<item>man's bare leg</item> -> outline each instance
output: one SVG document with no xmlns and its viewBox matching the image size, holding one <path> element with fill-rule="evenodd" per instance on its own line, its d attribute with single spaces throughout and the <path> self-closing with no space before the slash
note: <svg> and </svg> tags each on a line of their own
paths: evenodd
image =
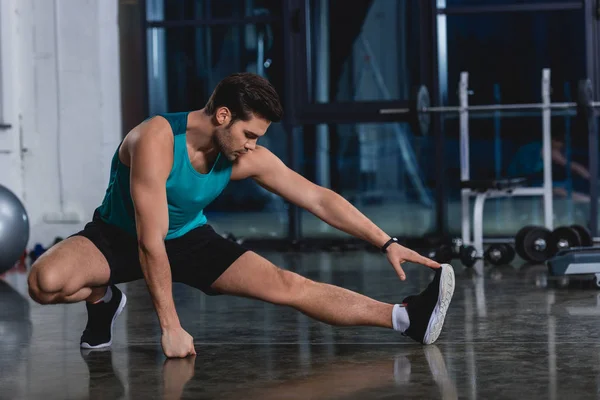
<svg viewBox="0 0 600 400">
<path fill-rule="evenodd" d="M 455 281 L 453 269 L 450 265 L 444 264 L 437 270 L 433 279 L 424 291 L 406 299 L 406 305 L 384 303 L 346 289 L 332 285 L 312 281 L 293 272 L 278 268 L 267 260 L 252 252 L 246 252 L 235 262 L 213 283 L 212 288 L 223 293 L 254 298 L 277 304 L 290 306 L 315 319 L 331 325 L 344 326 L 373 326 L 391 328 L 404 333 L 414 340 L 424 344 L 430 344 L 436 341 L 441 332 L 449 305 L 454 292 Z"/>
<path fill-rule="evenodd" d="M 105 258 L 95 245 L 88 239 L 82 236 L 73 236 L 55 245 L 46 252 L 34 263 L 28 278 L 30 296 L 37 302 L 41 304 L 72 303 L 87 300 L 86 308 L 88 313 L 88 322 L 81 338 L 81 347 L 91 349 L 107 347 L 112 344 L 112 332 L 116 318 L 122 311 L 126 303 L 126 296 L 115 286 L 107 287 L 110 277 L 110 268 Z"/>
<path fill-rule="evenodd" d="M 259 299 L 273 303 L 292 307 L 315 319 L 331 325 L 344 326 L 372 326 L 392 328 L 392 310 L 394 305 L 381 302 L 344 288 L 324 283 L 315 282 L 293 272 L 278 268 L 267 260 L 252 252 L 246 252 L 213 283 L 212 288 L 223 293 Z"/>
<path fill-rule="evenodd" d="M 70 303 L 79 302 L 85 300 L 91 302 L 96 301 L 103 297 L 110 277 L 110 269 L 106 260 L 100 251 L 86 237 L 77 236 L 66 239 L 53 246 L 38 259 L 32 266 L 28 279 L 30 297 L 41 304 Z"/>
</svg>

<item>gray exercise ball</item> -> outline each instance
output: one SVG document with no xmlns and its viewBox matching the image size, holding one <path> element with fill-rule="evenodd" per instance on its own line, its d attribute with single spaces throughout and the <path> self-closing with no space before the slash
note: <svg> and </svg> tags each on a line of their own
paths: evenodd
<svg viewBox="0 0 600 400">
<path fill-rule="evenodd" d="M 17 196 L 5 187 L 0 184 L 0 274 L 12 268 L 23 254 L 26 248 L 29 238 L 30 229 L 28 216 L 24 206 Z"/>
</svg>

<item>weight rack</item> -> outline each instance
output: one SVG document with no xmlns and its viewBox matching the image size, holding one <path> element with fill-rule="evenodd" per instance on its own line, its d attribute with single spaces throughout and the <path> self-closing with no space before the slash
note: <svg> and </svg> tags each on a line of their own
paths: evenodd
<svg viewBox="0 0 600 400">
<path fill-rule="evenodd" d="M 459 91 L 460 162 L 461 174 L 461 182 L 465 184 L 470 181 L 469 146 L 469 111 L 493 111 L 536 109 L 541 110 L 542 115 L 543 167 L 543 187 L 533 187 L 521 186 L 517 183 L 513 185 L 508 184 L 505 188 L 495 188 L 491 187 L 486 190 L 481 190 L 465 187 L 461 188 L 461 227 L 463 244 L 475 246 L 479 257 L 483 255 L 483 212 L 485 199 L 516 196 L 543 196 L 544 212 L 544 224 L 547 229 L 553 230 L 552 164 L 551 157 L 551 109 L 568 109 L 577 107 L 577 103 L 559 103 L 551 104 L 550 99 L 550 69 L 542 70 L 541 92 L 542 104 L 518 104 L 469 106 L 468 101 L 469 92 L 468 87 L 468 72 L 462 72 L 460 76 Z M 474 195 L 475 201 L 473 213 L 473 236 L 471 239 L 470 206 L 470 200 Z"/>
<path fill-rule="evenodd" d="M 427 134 L 429 127 L 429 113 L 458 114 L 460 131 L 461 205 L 461 227 L 463 244 L 475 246 L 479 258 L 483 255 L 483 209 L 486 198 L 521 196 L 543 196 L 544 212 L 544 224 L 547 229 L 553 230 L 552 164 L 551 157 L 551 113 L 558 115 L 577 115 L 581 112 L 587 121 L 590 144 L 590 160 L 594 160 L 596 156 L 592 151 L 598 145 L 595 109 L 600 108 L 600 102 L 594 102 L 590 79 L 580 82 L 577 102 L 550 103 L 550 68 L 542 69 L 542 84 L 541 103 L 469 105 L 468 72 L 461 72 L 459 86 L 459 106 L 430 106 L 428 89 L 424 86 L 419 87 L 415 98 L 411 100 L 410 108 L 399 108 L 381 109 L 379 114 L 405 114 L 414 124 L 414 128 L 417 134 Z M 524 114 L 535 115 L 541 111 L 543 144 L 543 184 L 541 188 L 524 186 L 525 179 L 485 181 L 479 182 L 470 180 L 469 151 L 469 123 L 470 113 L 481 114 L 488 114 L 493 111 L 504 117 L 518 117 Z M 473 237 L 471 237 L 471 227 L 469 210 L 471 197 L 475 197 L 473 216 Z M 592 203 L 590 213 L 592 219 L 597 218 L 599 205 Z M 597 167 L 591 162 L 590 173 L 594 180 L 597 176 Z M 591 185 L 591 197 L 596 199 L 597 185 Z M 594 236 L 597 232 L 597 222 L 593 221 L 591 230 Z"/>
</svg>

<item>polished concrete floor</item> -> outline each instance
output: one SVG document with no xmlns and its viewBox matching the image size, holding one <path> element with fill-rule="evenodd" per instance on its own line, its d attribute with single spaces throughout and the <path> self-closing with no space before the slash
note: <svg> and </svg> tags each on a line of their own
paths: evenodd
<svg viewBox="0 0 600 400">
<path fill-rule="evenodd" d="M 522 266 L 517 262 L 513 266 L 464 268 L 456 263 L 457 286 L 444 329 L 436 345 L 422 346 L 390 330 L 373 328 L 335 328 L 313 321 L 294 310 L 247 299 L 228 297 L 208 297 L 188 287 L 175 285 L 174 296 L 184 328 L 193 335 L 198 355 L 195 359 L 166 360 L 161 351 L 158 324 L 143 282 L 120 285 L 129 297 L 127 308 L 117 322 L 113 348 L 109 351 L 82 353 L 77 344 L 86 320 L 84 304 L 41 306 L 27 299 L 25 272 L 10 271 L 0 283 L 0 399 L 367 399 L 407 398 L 412 399 L 584 399 L 600 397 L 600 292 L 584 281 L 556 282 L 547 278 L 545 266 Z M 408 281 L 400 282 L 384 257 L 373 253 L 355 252 L 351 253 L 262 254 L 276 264 L 309 277 L 349 288 L 386 302 L 397 302 L 425 287 L 433 275 L 426 267 L 407 265 Z"/>
</svg>

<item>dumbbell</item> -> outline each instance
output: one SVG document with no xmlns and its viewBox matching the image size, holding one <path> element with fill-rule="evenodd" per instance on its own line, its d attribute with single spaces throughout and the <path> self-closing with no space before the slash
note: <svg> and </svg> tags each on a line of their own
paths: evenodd
<svg viewBox="0 0 600 400">
<path fill-rule="evenodd" d="M 590 232 L 584 226 L 578 225 L 573 225 L 569 226 L 562 226 L 558 227 L 552 232 L 550 240 L 550 246 L 552 250 L 552 255 L 556 255 L 559 251 L 575 247 L 588 247 L 593 245 L 593 240 Z"/>
<path fill-rule="evenodd" d="M 491 264 L 497 266 L 510 264 L 515 256 L 515 251 L 509 244 L 492 244 L 485 252 L 483 258 Z M 477 260 L 482 259 L 477 254 L 477 252 L 474 246 L 462 246 L 460 252 L 460 257 L 461 261 L 466 267 L 470 267 L 474 266 Z"/>
<path fill-rule="evenodd" d="M 427 253 L 427 257 L 441 264 L 450 263 L 454 257 L 454 253 L 452 247 L 452 246 L 446 244 L 438 247 L 438 248 L 431 250 Z"/>
<path fill-rule="evenodd" d="M 477 261 L 482 258 L 478 256 L 475 246 L 469 245 L 461 245 L 459 249 L 459 257 L 461 261 L 464 266 L 470 268 L 474 266 Z"/>
<path fill-rule="evenodd" d="M 427 257 L 439 263 L 448 263 L 455 259 L 459 259 L 464 266 L 469 268 L 474 266 L 477 260 L 482 259 L 478 255 L 475 247 L 471 245 L 464 245 L 461 239 L 454 239 L 451 245 L 447 244 L 442 245 L 435 249 L 428 252 Z M 508 261 L 502 262 L 505 263 L 511 262 L 512 258 L 504 256 Z M 502 250 L 502 255 L 505 252 L 509 252 L 512 248 L 509 249 Z M 512 256 L 514 259 L 514 250 Z"/>
<path fill-rule="evenodd" d="M 467 267 L 472 267 L 480 257 L 477 257 L 477 252 L 474 246 L 468 245 L 463 245 L 461 240 L 455 239 L 451 245 L 446 244 L 442 245 L 435 249 L 430 251 L 426 256 L 439 263 L 449 263 L 454 259 L 460 259 L 462 264 Z"/>
<path fill-rule="evenodd" d="M 530 262 L 539 263 L 545 262 L 561 250 L 569 248 L 583 246 L 587 247 L 593 245 L 592 237 L 589 231 L 584 227 L 580 225 L 563 226 L 551 231 L 542 226 L 534 226 L 532 225 L 521 228 L 515 237 L 515 249 L 517 254 L 526 261 Z"/>
<path fill-rule="evenodd" d="M 520 229 L 515 237 L 515 251 L 521 258 L 528 262 L 539 263 L 544 262 L 551 257 L 552 253 L 550 239 L 553 232 L 542 226 L 537 226 L 529 225 Z"/>
<path fill-rule="evenodd" d="M 515 256 L 515 251 L 511 245 L 507 244 L 493 244 L 488 247 L 484 254 L 484 259 L 493 265 L 497 266 L 510 264 L 513 260 Z"/>
<path fill-rule="evenodd" d="M 442 263 L 450 263 L 454 259 L 461 259 L 464 253 L 463 248 L 464 248 L 462 240 L 454 237 L 450 243 L 443 244 L 434 249 L 431 250 L 425 255 L 429 258 L 437 262 Z"/>
</svg>

